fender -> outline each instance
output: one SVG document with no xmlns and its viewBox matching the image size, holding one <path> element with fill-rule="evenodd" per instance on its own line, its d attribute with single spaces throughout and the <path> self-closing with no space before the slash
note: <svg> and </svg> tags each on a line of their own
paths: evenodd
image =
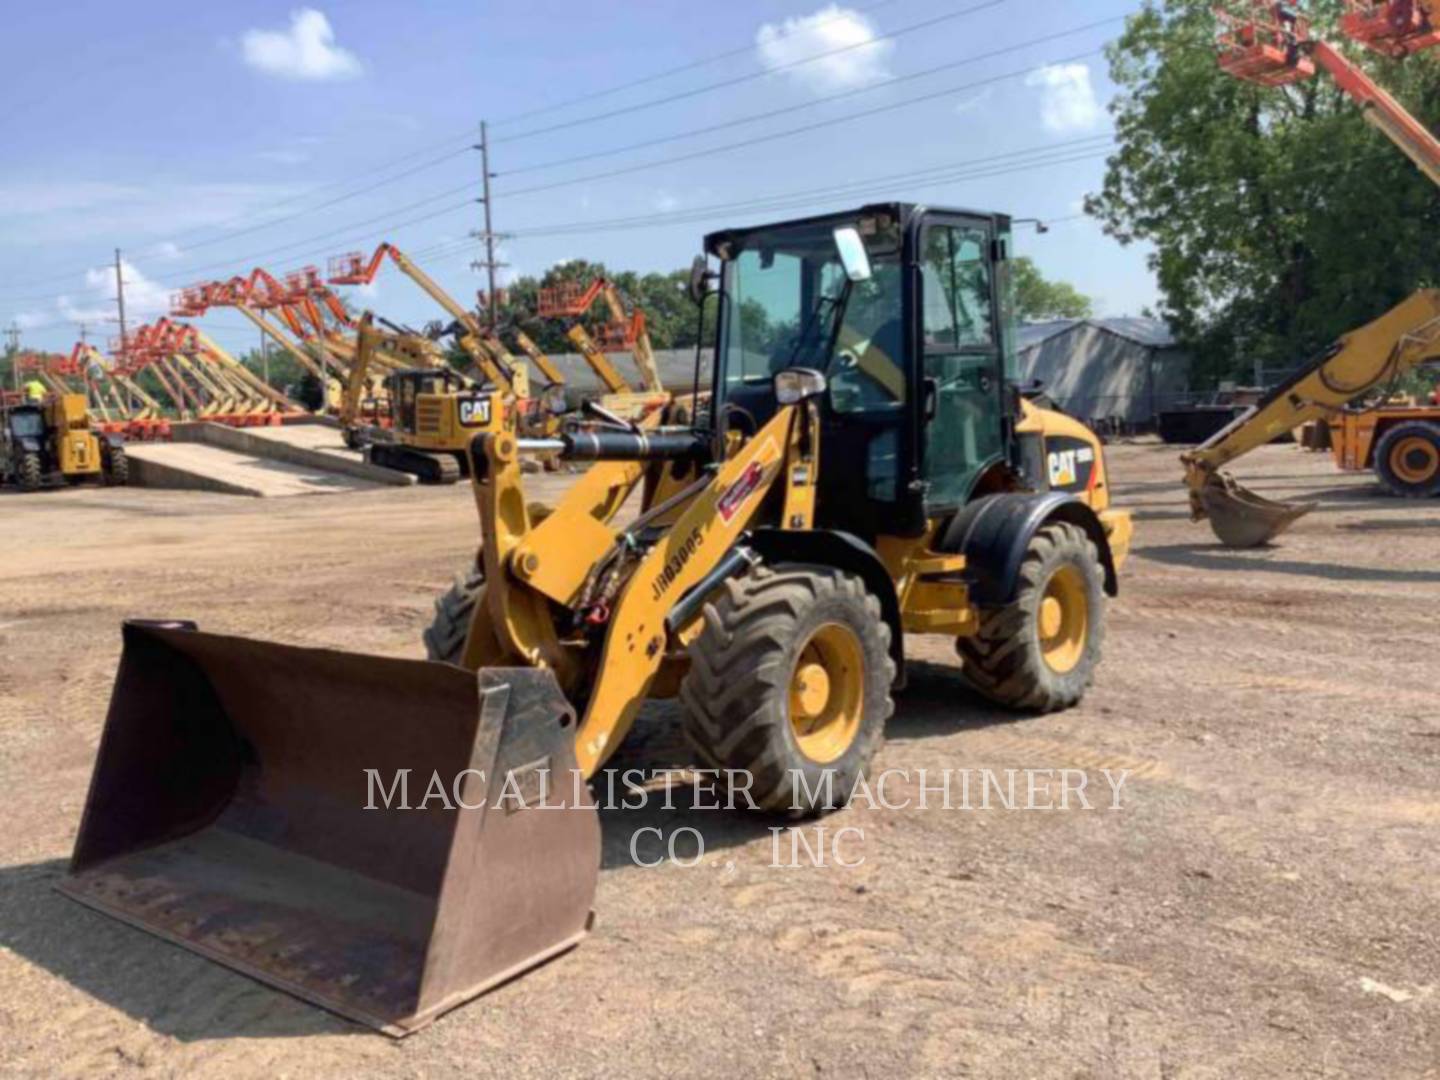
<svg viewBox="0 0 1440 1080">
<path fill-rule="evenodd" d="M 116 448 L 124 450 L 125 445 L 125 439 L 121 434 L 114 432 L 106 432 L 101 435 L 102 440 L 112 449 Z"/>
<path fill-rule="evenodd" d="M 1042 526 L 1059 521 L 1081 526 L 1097 547 L 1104 572 L 1106 593 L 1112 597 L 1118 594 L 1118 578 L 1106 532 L 1094 510 L 1074 495 L 1058 491 L 1042 493 L 1007 493 L 984 496 L 967 505 L 951 520 L 938 547 L 943 552 L 965 554 L 968 563 L 966 574 L 975 602 L 988 606 L 1001 606 L 1014 599 L 1020 567 L 1031 540 Z"/>
<path fill-rule="evenodd" d="M 891 631 L 891 652 L 897 672 L 895 685 L 899 688 L 905 686 L 904 637 L 899 600 L 893 582 L 875 550 L 856 536 L 839 530 L 800 530 L 756 529 L 750 535 L 748 544 L 767 563 L 805 563 L 833 567 L 861 578 L 870 592 L 878 598 L 884 618 Z"/>
</svg>

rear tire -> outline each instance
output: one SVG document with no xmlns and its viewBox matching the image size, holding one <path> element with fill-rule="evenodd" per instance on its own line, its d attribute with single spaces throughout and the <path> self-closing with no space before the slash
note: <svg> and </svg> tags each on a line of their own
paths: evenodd
<svg viewBox="0 0 1440 1080">
<path fill-rule="evenodd" d="M 450 588 L 435 601 L 432 622 L 423 635 L 428 660 L 462 666 L 463 653 L 473 613 L 484 592 L 485 579 L 482 567 L 474 566 L 467 573 L 458 575 Z"/>
<path fill-rule="evenodd" d="M 1078 703 L 1091 683 L 1101 658 L 1104 635 L 1104 576 L 1096 546 L 1082 528 L 1065 522 L 1043 526 L 1031 541 L 1020 569 L 1016 597 L 1009 605 L 981 609 L 979 633 L 956 641 L 967 679 L 983 696 L 1007 708 L 1044 713 L 1068 708 Z"/>
<path fill-rule="evenodd" d="M 824 566 L 783 565 L 758 568 L 727 583 L 714 602 L 706 605 L 703 632 L 690 646 L 691 667 L 681 687 L 685 734 L 702 761 L 712 768 L 748 772 L 751 797 L 762 810 L 794 818 L 811 817 L 842 807 L 883 741 L 884 726 L 893 711 L 891 691 L 896 669 L 890 653 L 890 632 L 877 601 L 858 578 Z"/>
<path fill-rule="evenodd" d="M 23 491 L 32 492 L 40 489 L 44 479 L 43 472 L 39 455 L 32 453 L 25 453 L 21 458 L 16 473 L 16 484 Z"/>
<path fill-rule="evenodd" d="M 1394 494 L 1406 498 L 1427 498 L 1440 496 L 1440 424 L 1421 421 L 1411 421 L 1396 425 L 1383 435 L 1375 449 L 1375 470 L 1385 487 Z"/>
</svg>

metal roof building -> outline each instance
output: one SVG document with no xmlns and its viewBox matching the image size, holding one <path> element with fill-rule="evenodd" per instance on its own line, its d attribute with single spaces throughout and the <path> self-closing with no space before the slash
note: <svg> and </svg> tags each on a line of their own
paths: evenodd
<svg viewBox="0 0 1440 1080">
<path fill-rule="evenodd" d="M 1160 411 L 1188 400 L 1190 359 L 1163 322 L 1153 319 L 1128 317 L 1057 321 L 1020 326 L 1017 337 L 1019 377 L 1022 385 L 1038 381 L 1046 394 L 1064 410 L 1081 420 L 1118 423 L 1130 427 L 1151 426 Z"/>
</svg>

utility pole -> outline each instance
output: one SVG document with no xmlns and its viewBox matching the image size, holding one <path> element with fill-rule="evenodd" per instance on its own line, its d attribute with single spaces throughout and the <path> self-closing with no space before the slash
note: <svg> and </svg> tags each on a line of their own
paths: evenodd
<svg viewBox="0 0 1440 1080">
<path fill-rule="evenodd" d="M 487 308 L 489 327 L 493 334 L 497 327 L 498 313 L 497 270 L 505 264 L 497 262 L 495 254 L 495 241 L 501 238 L 493 231 L 491 181 L 494 174 L 490 170 L 487 125 L 483 120 L 480 125 L 480 143 L 474 148 L 480 150 L 482 161 L 482 197 L 479 201 L 483 204 L 483 232 L 471 234 L 485 242 L 485 261 L 479 264 L 472 264 L 472 268 L 484 267 L 487 272 Z"/>
<path fill-rule="evenodd" d="M 120 339 L 119 359 L 123 363 L 128 355 L 129 346 L 124 297 L 124 283 L 121 254 L 120 248 L 116 248 L 114 254 L 114 268 L 117 294 L 116 298 Z M 132 410 L 136 407 L 137 403 L 135 398 L 127 391 L 127 397 Z"/>
<path fill-rule="evenodd" d="M 262 368 L 262 379 L 266 385 L 270 386 L 268 340 L 268 333 L 261 329 L 259 334 Z M 266 319 L 266 311 L 260 310 L 259 315 L 262 325 Z"/>
<path fill-rule="evenodd" d="M 122 351 L 128 348 L 128 342 L 124 296 L 124 282 L 122 268 L 121 251 L 116 247 L 114 267 L 117 293 L 116 300 L 117 304 Z"/>
<path fill-rule="evenodd" d="M 21 331 L 17 323 L 13 321 L 5 332 L 8 345 L 7 351 L 11 362 L 13 387 L 17 392 L 20 388 L 19 367 L 18 363 L 19 355 L 19 344 Z"/>
</svg>

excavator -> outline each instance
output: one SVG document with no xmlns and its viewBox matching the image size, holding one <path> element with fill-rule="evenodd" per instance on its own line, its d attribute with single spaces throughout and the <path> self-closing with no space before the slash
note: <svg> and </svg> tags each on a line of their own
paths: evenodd
<svg viewBox="0 0 1440 1080">
<path fill-rule="evenodd" d="M 63 894 L 351 1019 L 399 1036 L 580 943 L 590 928 L 602 847 L 593 791 L 646 700 L 678 697 L 696 761 L 731 778 L 735 805 L 795 821 L 843 807 L 875 757 L 905 678 L 908 635 L 951 641 L 970 684 L 996 706 L 1036 715 L 1079 703 L 1100 667 L 1107 612 L 1132 540 L 1131 514 L 1114 506 L 1102 443 L 1079 421 L 1034 405 L 1016 385 L 1007 215 L 888 202 L 807 218 L 711 233 L 690 275 L 692 299 L 718 303 L 711 407 L 680 422 L 672 410 L 634 420 L 585 413 L 548 438 L 527 437 L 507 410 L 467 448 L 479 526 L 473 563 L 437 601 L 422 660 L 367 656 L 204 633 L 190 620 L 131 621 Z M 527 499 L 522 461 L 546 453 L 588 466 L 553 508 Z"/>
<path fill-rule="evenodd" d="M 476 434 L 497 428 L 507 403 L 451 368 L 439 348 L 423 335 L 376 328 L 373 313 L 366 311 L 357 325 L 358 347 L 345 390 L 340 418 L 347 445 L 363 449 L 372 463 L 416 476 L 422 483 L 453 484 L 468 473 L 467 447 Z M 363 398 L 374 354 L 383 346 L 393 356 L 410 359 L 412 365 L 391 371 L 384 377 L 385 403 L 382 423 L 364 423 L 365 404 Z"/>
<path fill-rule="evenodd" d="M 1404 497 L 1440 496 L 1440 405 L 1394 405 L 1391 394 L 1405 375 L 1421 366 L 1440 362 L 1440 289 L 1421 289 L 1372 323 L 1346 334 L 1205 443 L 1182 456 L 1193 520 L 1207 520 L 1226 546 L 1244 548 L 1266 545 L 1316 505 L 1274 502 L 1249 491 L 1222 469 L 1241 455 L 1307 423 L 1328 423 L 1337 462 L 1342 469 L 1374 469 L 1388 490 Z M 1273 88 L 1315 77 L 1322 67 L 1340 88 L 1360 105 L 1364 118 L 1397 145 L 1430 179 L 1440 185 L 1440 141 L 1350 59 L 1315 33 L 1308 19 L 1291 3 L 1254 2 L 1242 13 L 1217 9 L 1221 68 L 1232 76 Z M 1347 0 L 1340 31 L 1367 48 L 1397 59 L 1440 44 L 1433 0 Z"/>
</svg>

